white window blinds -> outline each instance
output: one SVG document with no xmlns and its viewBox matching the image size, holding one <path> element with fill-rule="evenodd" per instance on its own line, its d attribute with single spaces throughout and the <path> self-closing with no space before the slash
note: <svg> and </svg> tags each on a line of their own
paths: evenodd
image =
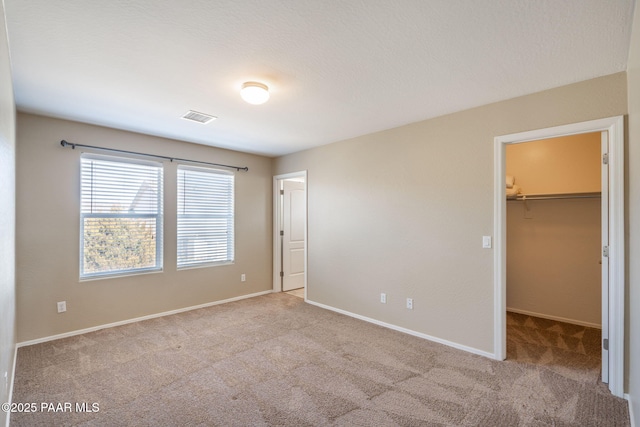
<svg viewBox="0 0 640 427">
<path fill-rule="evenodd" d="M 177 268 L 184 268 L 208 264 L 229 263 L 234 261 L 234 175 L 229 172 L 211 169 L 178 165 L 177 193 L 178 197 L 177 234 Z"/>
<path fill-rule="evenodd" d="M 163 169 L 161 163 L 106 156 L 83 154 L 81 158 L 81 235 L 80 277 L 84 278 L 158 270 L 162 269 L 162 201 Z"/>
</svg>

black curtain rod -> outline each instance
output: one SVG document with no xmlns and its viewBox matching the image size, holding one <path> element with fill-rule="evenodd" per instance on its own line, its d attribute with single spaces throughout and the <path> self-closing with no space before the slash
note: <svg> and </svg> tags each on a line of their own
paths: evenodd
<svg viewBox="0 0 640 427">
<path fill-rule="evenodd" d="M 180 158 L 164 156 L 130 151 L 117 149 L 94 146 L 67 142 L 68 141 L 62 139 L 60 143 L 62 147 L 71 146 L 72 150 L 78 147 L 82 147 L 95 149 L 100 150 L 116 152 L 157 158 L 168 160 L 172 162 L 175 160 L 180 161 L 201 164 L 222 167 L 233 169 L 246 171 L 249 171 L 248 167 L 240 167 L 236 166 L 213 163 L 201 161 L 184 159 Z"/>
</svg>

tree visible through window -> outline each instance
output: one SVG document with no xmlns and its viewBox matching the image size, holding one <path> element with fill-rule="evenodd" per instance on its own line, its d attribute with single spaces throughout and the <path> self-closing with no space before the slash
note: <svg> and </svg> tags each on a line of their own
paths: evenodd
<svg viewBox="0 0 640 427">
<path fill-rule="evenodd" d="M 163 173 L 162 164 L 128 159 L 84 154 L 81 161 L 81 278 L 155 270 L 162 269 L 162 191 Z"/>
</svg>

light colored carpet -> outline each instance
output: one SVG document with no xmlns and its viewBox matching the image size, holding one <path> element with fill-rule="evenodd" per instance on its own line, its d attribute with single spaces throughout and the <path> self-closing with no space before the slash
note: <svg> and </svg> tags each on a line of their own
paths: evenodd
<svg viewBox="0 0 640 427">
<path fill-rule="evenodd" d="M 558 373 L 586 383 L 598 385 L 601 378 L 601 331 L 593 328 L 508 312 L 507 317 L 507 358 L 519 362 L 536 364 Z"/>
<path fill-rule="evenodd" d="M 298 288 L 300 289 L 296 289 L 289 291 L 286 292 L 287 294 L 301 298 L 304 298 L 304 288 Z"/>
<path fill-rule="evenodd" d="M 511 360 L 498 362 L 384 328 L 306 304 L 301 299 L 282 292 L 109 329 L 19 349 L 13 402 L 86 402 L 99 404 L 99 412 L 35 413 L 12 414 L 11 426 L 269 426 L 520 426 L 629 426 L 626 401 L 611 396 L 580 360 L 586 355 L 556 346 L 549 355 L 534 347 L 524 332 L 547 329 L 518 319 L 511 319 L 509 328 L 521 330 L 520 338 L 510 334 L 510 355 L 526 354 L 525 361 Z"/>
</svg>

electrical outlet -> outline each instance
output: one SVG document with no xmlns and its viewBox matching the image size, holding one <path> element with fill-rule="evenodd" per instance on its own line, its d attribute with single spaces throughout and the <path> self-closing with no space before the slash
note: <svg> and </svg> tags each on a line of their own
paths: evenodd
<svg viewBox="0 0 640 427">
<path fill-rule="evenodd" d="M 406 308 L 412 310 L 413 308 L 413 299 L 411 298 L 407 298 L 406 301 Z"/>
<path fill-rule="evenodd" d="M 380 302 L 382 303 L 386 303 L 386 293 L 381 293 L 380 296 Z"/>
<path fill-rule="evenodd" d="M 241 281 L 244 282 L 246 281 L 246 274 L 241 274 Z"/>
<path fill-rule="evenodd" d="M 61 302 L 57 302 L 57 309 L 58 313 L 61 313 L 66 312 L 66 301 L 59 301 Z"/>
</svg>

